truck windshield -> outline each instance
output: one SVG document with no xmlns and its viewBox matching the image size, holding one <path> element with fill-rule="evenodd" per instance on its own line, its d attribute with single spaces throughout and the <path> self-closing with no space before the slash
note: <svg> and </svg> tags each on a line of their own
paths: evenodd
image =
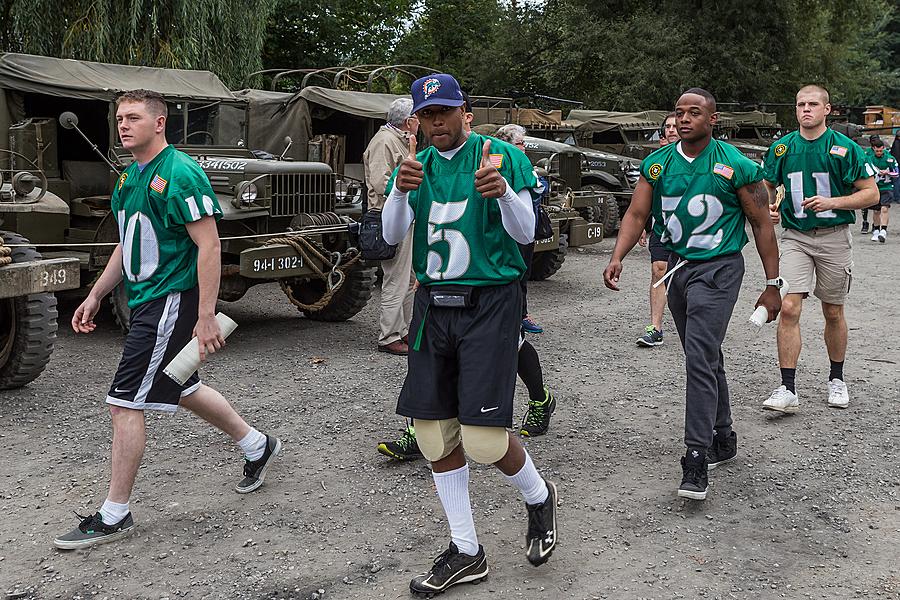
<svg viewBox="0 0 900 600">
<path fill-rule="evenodd" d="M 170 143 L 182 145 L 193 145 L 235 146 L 244 139 L 245 109 L 243 105 L 226 104 L 218 101 L 212 102 L 186 102 L 172 101 L 168 103 L 169 113 L 166 126 L 167 139 Z"/>
</svg>

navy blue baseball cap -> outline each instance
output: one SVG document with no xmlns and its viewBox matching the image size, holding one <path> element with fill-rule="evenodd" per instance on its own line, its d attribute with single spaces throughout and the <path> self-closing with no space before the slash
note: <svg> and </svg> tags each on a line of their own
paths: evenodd
<svg viewBox="0 0 900 600">
<path fill-rule="evenodd" d="M 456 107 L 463 106 L 465 102 L 460 86 L 454 77 L 448 74 L 432 74 L 416 80 L 411 87 L 411 94 L 414 104 L 412 112 L 415 113 L 426 107 L 435 105 Z"/>
</svg>

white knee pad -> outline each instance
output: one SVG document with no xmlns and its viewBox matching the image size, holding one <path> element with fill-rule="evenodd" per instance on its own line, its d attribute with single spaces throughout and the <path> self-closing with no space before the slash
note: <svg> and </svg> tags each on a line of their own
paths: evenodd
<svg viewBox="0 0 900 600">
<path fill-rule="evenodd" d="M 484 464 L 492 464 L 497 462 L 506 455 L 509 445 L 509 438 L 507 430 L 503 427 L 493 426 L 483 426 L 461 425 L 461 434 L 464 451 L 475 461 Z"/>
<path fill-rule="evenodd" d="M 428 420 L 414 419 L 414 425 L 418 446 L 424 457 L 429 461 L 434 462 L 442 459 L 449 455 L 459 444 L 461 440 L 460 433 L 460 424 L 456 418 L 445 420 Z"/>
</svg>

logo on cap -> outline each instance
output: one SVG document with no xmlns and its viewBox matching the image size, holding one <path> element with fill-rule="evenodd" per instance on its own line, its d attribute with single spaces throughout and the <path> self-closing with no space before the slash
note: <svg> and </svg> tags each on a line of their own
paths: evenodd
<svg viewBox="0 0 900 600">
<path fill-rule="evenodd" d="M 425 100 L 429 99 L 433 95 L 438 92 L 441 86 L 441 82 L 436 78 L 430 78 L 425 80 L 423 84 L 423 91 L 425 96 Z"/>
</svg>

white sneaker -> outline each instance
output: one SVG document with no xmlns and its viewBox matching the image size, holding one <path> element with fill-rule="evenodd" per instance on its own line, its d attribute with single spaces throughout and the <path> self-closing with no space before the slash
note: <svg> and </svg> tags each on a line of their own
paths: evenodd
<svg viewBox="0 0 900 600">
<path fill-rule="evenodd" d="M 871 241 L 880 241 L 880 229 L 875 229 L 872 234 Z"/>
<path fill-rule="evenodd" d="M 796 412 L 799 408 L 799 400 L 797 394 L 789 391 L 783 384 L 773 391 L 769 398 L 763 404 L 763 409 L 778 411 L 788 413 Z"/>
<path fill-rule="evenodd" d="M 877 233 L 879 234 L 878 241 L 882 243 L 886 243 L 887 230 L 882 229 Z"/>
<path fill-rule="evenodd" d="M 831 407 L 844 409 L 848 407 L 849 403 L 849 397 L 847 385 L 844 381 L 837 379 L 833 379 L 828 382 L 828 405 Z"/>
</svg>

